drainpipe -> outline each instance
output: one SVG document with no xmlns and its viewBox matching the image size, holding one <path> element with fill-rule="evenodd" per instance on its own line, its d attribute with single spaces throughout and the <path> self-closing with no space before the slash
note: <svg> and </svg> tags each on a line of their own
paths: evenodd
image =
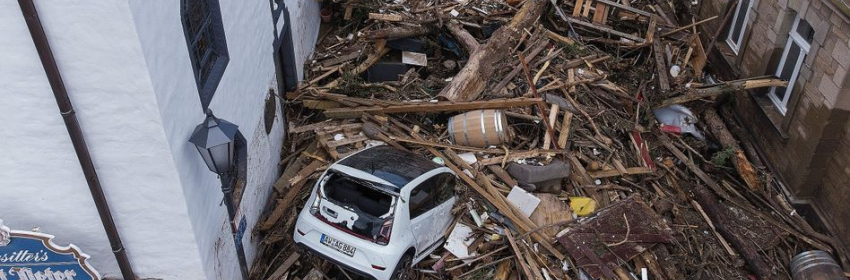
<svg viewBox="0 0 850 280">
<path fill-rule="evenodd" d="M 42 64 L 47 76 L 70 138 L 84 174 L 99 215 L 114 254 L 124 279 L 129 280 L 136 279 L 112 216 L 110 209 L 100 183 L 80 125 L 76 117 L 72 104 L 65 87 L 34 4 L 32 0 L 18 0 L 19 4 Z"/>
</svg>

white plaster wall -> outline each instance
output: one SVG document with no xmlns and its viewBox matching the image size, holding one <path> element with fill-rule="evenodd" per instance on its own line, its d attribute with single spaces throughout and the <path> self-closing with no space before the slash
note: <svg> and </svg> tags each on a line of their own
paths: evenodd
<svg viewBox="0 0 850 280">
<path fill-rule="evenodd" d="M 290 23 L 292 24 L 293 42 L 293 46 L 297 68 L 297 74 L 299 81 L 303 78 L 303 68 L 304 62 L 311 58 L 314 50 L 319 31 L 320 23 L 320 18 L 319 13 L 321 2 L 313 0 L 285 0 L 286 7 L 288 8 L 290 16 Z"/>
<path fill-rule="evenodd" d="M 194 128 L 204 117 L 193 75 L 179 13 L 179 1 L 167 0 L 129 0 L 134 20 L 156 95 L 159 111 L 184 192 L 206 277 L 210 279 L 238 279 L 240 273 L 233 242 L 227 220 L 226 208 L 220 204 L 222 197 L 219 180 L 204 164 L 194 147 L 187 141 Z M 273 45 L 273 28 L 269 3 L 265 1 L 220 0 L 223 22 L 230 60 L 210 106 L 216 116 L 235 123 L 248 141 L 248 180 L 241 204 L 240 215 L 245 215 L 248 226 L 243 240 L 249 264 L 253 261 L 257 241 L 249 234 L 265 204 L 273 182 L 278 173 L 279 152 L 283 133 L 279 114 L 275 129 L 270 135 L 266 135 L 263 126 L 263 103 L 274 78 Z"/>
<path fill-rule="evenodd" d="M 96 1 L 53 0 L 35 2 L 85 135 L 113 214 L 136 273 L 140 276 L 167 279 L 203 279 L 202 266 L 180 182 L 153 91 L 127 1 Z M 37 226 L 47 233 L 56 234 L 58 244 L 75 243 L 92 256 L 91 262 L 105 277 L 121 277 L 46 78 L 16 1 L 0 0 L 0 99 L 0 116 L 2 144 L 0 148 L 0 215 L 12 228 L 26 230 Z"/>
</svg>

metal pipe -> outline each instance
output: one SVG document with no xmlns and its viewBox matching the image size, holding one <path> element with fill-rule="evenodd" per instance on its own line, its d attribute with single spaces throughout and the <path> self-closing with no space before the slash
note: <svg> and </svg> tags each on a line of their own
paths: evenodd
<svg viewBox="0 0 850 280">
<path fill-rule="evenodd" d="M 32 0 L 18 0 L 19 5 L 53 92 L 61 114 L 89 188 L 103 226 L 124 279 L 129 280 L 135 280 L 136 278 L 114 222 L 107 200 L 104 194 L 81 128 L 74 111 L 72 103 L 68 95 L 44 30 L 36 9 Z"/>
</svg>

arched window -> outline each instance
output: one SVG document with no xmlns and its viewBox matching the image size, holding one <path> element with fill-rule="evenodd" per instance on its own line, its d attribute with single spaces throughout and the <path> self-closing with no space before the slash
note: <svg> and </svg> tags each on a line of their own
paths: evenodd
<svg viewBox="0 0 850 280">
<path fill-rule="evenodd" d="M 221 14 L 218 0 L 181 0 L 181 19 L 187 43 L 190 58 L 203 109 L 206 110 L 222 77 L 229 60 Z"/>
</svg>

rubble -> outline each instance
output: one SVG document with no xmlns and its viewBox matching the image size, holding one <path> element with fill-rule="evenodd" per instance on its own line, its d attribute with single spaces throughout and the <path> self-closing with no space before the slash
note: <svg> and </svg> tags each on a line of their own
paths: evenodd
<svg viewBox="0 0 850 280">
<path fill-rule="evenodd" d="M 355 279 L 329 262 L 296 249 L 291 242 L 294 222 L 317 176 L 331 163 L 368 146 L 382 143 L 423 155 L 452 169 L 464 183 L 456 189 L 455 223 L 445 235 L 449 242 L 416 265 L 415 279 L 640 279 L 641 273 L 659 279 L 791 279 L 789 263 L 795 254 L 813 249 L 828 251 L 845 262 L 843 250 L 795 214 L 751 145 L 721 107 L 725 95 L 743 89 L 787 85 L 784 81 L 763 77 L 707 84 L 707 58 L 694 26 L 718 18 L 696 19 L 689 12 L 697 7 L 689 1 L 639 0 L 515 1 L 469 0 L 394 1 L 350 0 L 324 3 L 334 14 L 330 23 L 323 25 L 314 60 L 305 65 L 305 82 L 286 96 L 286 110 L 290 123 L 281 163 L 283 174 L 274 187 L 276 195 L 254 234 L 263 236 L 251 279 L 290 279 L 316 273 L 337 279 Z M 486 128 L 504 125 L 508 136 L 495 141 L 460 139 L 451 117 L 480 110 L 499 113 L 504 121 Z M 677 113 L 686 112 L 682 130 L 697 136 L 668 133 L 656 110 L 673 105 Z M 518 205 L 511 194 L 524 187 L 523 201 L 536 203 Z M 477 118 L 469 128 L 482 129 L 484 118 Z M 565 170 L 544 170 L 549 164 Z"/>
</svg>

